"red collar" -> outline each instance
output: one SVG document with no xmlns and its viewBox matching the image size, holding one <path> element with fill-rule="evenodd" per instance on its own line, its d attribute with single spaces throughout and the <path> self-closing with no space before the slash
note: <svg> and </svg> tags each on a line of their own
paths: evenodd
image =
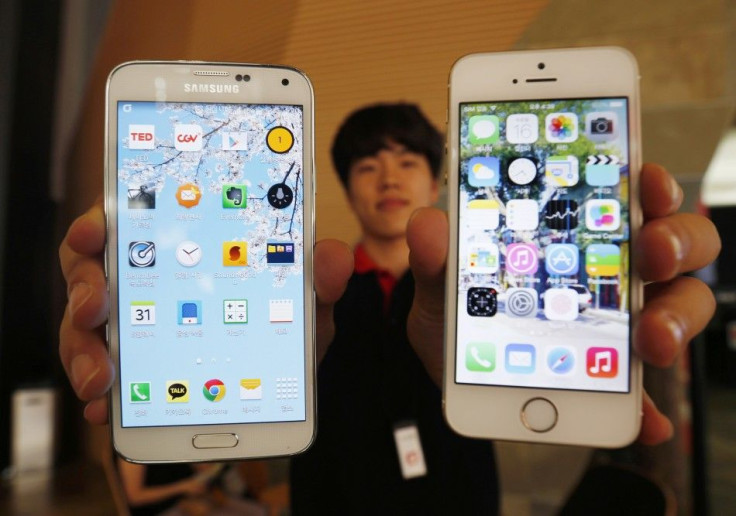
<svg viewBox="0 0 736 516">
<path fill-rule="evenodd" d="M 389 271 L 380 268 L 375 262 L 367 253 L 362 245 L 358 244 L 354 250 L 354 269 L 356 274 L 367 274 L 372 273 L 376 275 L 380 286 L 384 296 L 384 311 L 386 311 L 390 303 L 392 292 L 398 281 Z"/>
</svg>

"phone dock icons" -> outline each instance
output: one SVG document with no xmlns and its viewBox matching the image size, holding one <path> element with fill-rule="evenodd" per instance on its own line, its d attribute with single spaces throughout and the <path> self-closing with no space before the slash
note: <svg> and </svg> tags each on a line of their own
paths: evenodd
<svg viewBox="0 0 736 516">
<path fill-rule="evenodd" d="M 487 342 L 472 342 L 467 344 L 466 349 L 466 359 L 465 363 L 467 371 L 478 372 L 491 372 L 495 370 L 496 364 L 496 349 L 495 344 Z"/>
<path fill-rule="evenodd" d="M 129 401 L 132 403 L 151 403 L 151 382 L 131 382 L 129 385 Z"/>
<path fill-rule="evenodd" d="M 278 377 L 276 380 L 276 399 L 280 400 L 295 399 L 299 398 L 298 379 L 293 377 Z"/>
</svg>

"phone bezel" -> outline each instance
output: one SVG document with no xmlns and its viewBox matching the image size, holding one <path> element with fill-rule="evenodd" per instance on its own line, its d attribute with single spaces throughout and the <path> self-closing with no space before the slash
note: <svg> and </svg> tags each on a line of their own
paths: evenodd
<svg viewBox="0 0 736 516">
<path fill-rule="evenodd" d="M 459 384 L 455 382 L 458 266 L 459 130 L 459 109 L 463 102 L 504 102 L 529 100 L 604 97 L 628 97 L 631 190 L 630 195 L 631 242 L 635 241 L 642 218 L 639 202 L 638 177 L 641 166 L 638 68 L 632 55 L 622 48 L 590 48 L 475 54 L 463 57 L 455 63 L 450 74 L 448 114 L 448 203 L 450 218 L 450 246 L 446 272 L 445 361 L 443 400 L 446 420 L 458 433 L 474 437 L 607 447 L 620 447 L 634 440 L 639 431 L 641 414 L 641 363 L 631 352 L 629 393 L 613 393 L 520 387 Z M 522 422 L 521 409 L 526 401 L 542 397 L 555 404 L 559 418 L 554 428 L 545 432 L 533 432 Z M 641 282 L 632 270 L 631 283 L 631 327 L 635 326 L 637 313 L 642 304 L 643 294 Z"/>
<path fill-rule="evenodd" d="M 148 101 L 275 104 L 301 105 L 303 114 L 303 162 L 304 264 L 303 285 L 304 289 L 305 391 L 306 416 L 305 421 L 269 423 L 253 423 L 151 427 L 122 427 L 121 422 L 121 386 L 119 380 L 114 382 L 110 392 L 110 416 L 113 446 L 117 452 L 127 460 L 141 463 L 190 462 L 292 455 L 303 451 L 311 445 L 316 432 L 314 294 L 313 286 L 314 204 L 314 97 L 311 83 L 305 74 L 294 68 L 266 65 L 188 61 L 138 61 L 120 64 L 109 75 L 106 90 L 105 145 L 105 205 L 107 236 L 105 263 L 110 301 L 110 315 L 107 330 L 110 354 L 117 374 L 120 367 L 119 356 L 117 238 L 118 215 L 117 198 L 117 101 Z M 233 434 L 238 437 L 234 447 L 201 449 L 193 447 L 193 437 L 202 434 Z M 182 84 L 196 80 L 210 84 L 239 85 L 238 94 L 209 92 L 187 93 Z M 204 72 L 228 71 L 228 75 L 210 76 L 195 78 L 193 71 Z M 250 74 L 249 82 L 236 82 L 235 74 Z"/>
</svg>

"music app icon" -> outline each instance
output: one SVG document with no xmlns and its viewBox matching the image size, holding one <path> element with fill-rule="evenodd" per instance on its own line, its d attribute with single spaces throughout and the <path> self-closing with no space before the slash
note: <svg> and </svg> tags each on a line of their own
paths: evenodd
<svg viewBox="0 0 736 516">
<path fill-rule="evenodd" d="M 514 243 L 508 245 L 506 259 L 506 268 L 509 273 L 517 275 L 532 275 L 536 273 L 538 269 L 538 249 L 535 244 L 527 243 Z"/>
<path fill-rule="evenodd" d="M 615 378 L 618 374 L 618 353 L 615 348 L 599 347 L 592 347 L 587 350 L 586 359 L 586 371 L 588 376 L 596 378 Z"/>
</svg>

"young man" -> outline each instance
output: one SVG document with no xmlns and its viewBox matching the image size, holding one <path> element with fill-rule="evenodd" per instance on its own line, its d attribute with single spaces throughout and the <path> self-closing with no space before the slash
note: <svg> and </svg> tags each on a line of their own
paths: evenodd
<svg viewBox="0 0 736 516">
<path fill-rule="evenodd" d="M 442 416 L 441 393 L 408 341 L 406 325 L 414 294 L 414 283 L 409 268 L 409 248 L 406 237 L 407 225 L 415 210 L 435 204 L 438 197 L 437 179 L 442 165 L 443 138 L 415 106 L 404 104 L 370 106 L 351 113 L 337 133 L 332 149 L 333 162 L 361 228 L 362 234 L 354 251 L 355 271 L 341 300 L 334 306 L 335 336 L 320 365 L 318 376 L 318 434 L 312 449 L 292 461 L 292 505 L 295 514 L 392 514 L 407 512 L 414 514 L 496 514 L 498 493 L 491 443 L 459 437 L 447 425 Z M 418 430 L 420 443 L 413 460 L 425 463 L 426 473 L 406 479 L 403 475 L 394 437 L 397 428 L 413 427 Z"/>
</svg>

